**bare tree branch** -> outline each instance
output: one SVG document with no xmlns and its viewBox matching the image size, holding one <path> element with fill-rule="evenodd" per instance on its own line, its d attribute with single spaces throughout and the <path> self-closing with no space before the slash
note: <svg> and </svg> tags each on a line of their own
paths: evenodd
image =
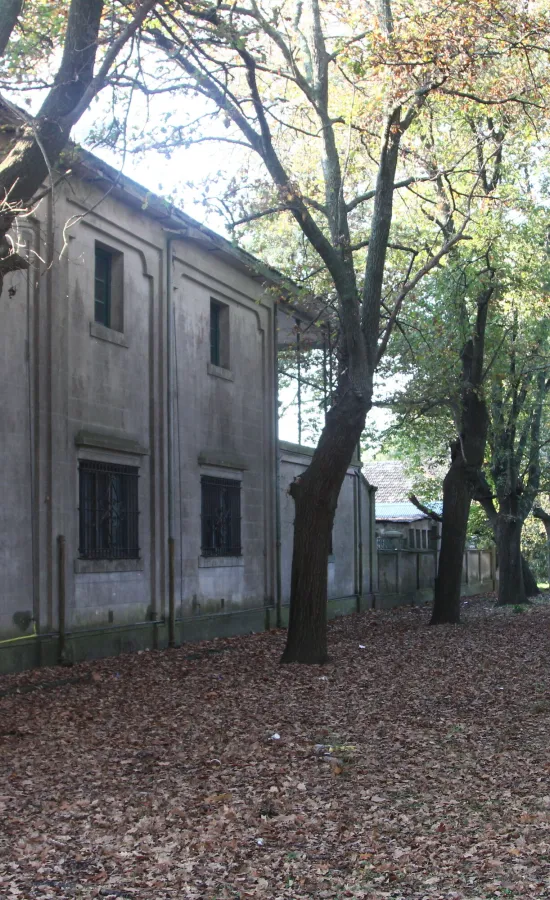
<svg viewBox="0 0 550 900">
<path fill-rule="evenodd" d="M 443 522 L 443 517 L 439 514 L 425 505 L 418 499 L 414 493 L 410 493 L 408 497 L 409 501 L 422 512 L 426 515 L 432 519 L 437 522 Z"/>
</svg>

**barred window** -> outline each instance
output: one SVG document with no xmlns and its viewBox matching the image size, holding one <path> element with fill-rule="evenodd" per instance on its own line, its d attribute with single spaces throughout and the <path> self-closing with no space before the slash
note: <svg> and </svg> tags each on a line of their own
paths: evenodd
<svg viewBox="0 0 550 900">
<path fill-rule="evenodd" d="M 220 478 L 205 475 L 201 477 L 202 521 L 202 557 L 233 556 L 241 556 L 242 552 L 241 543 L 241 482 L 236 480 Z"/>
<path fill-rule="evenodd" d="M 134 467 L 82 460 L 79 465 L 79 521 L 80 525 L 79 556 L 84 559 L 139 559 L 138 522 L 138 469 Z"/>
</svg>

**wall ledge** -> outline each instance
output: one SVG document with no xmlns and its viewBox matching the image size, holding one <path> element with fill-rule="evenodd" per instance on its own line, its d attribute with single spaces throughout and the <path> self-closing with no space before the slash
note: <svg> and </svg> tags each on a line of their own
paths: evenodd
<svg viewBox="0 0 550 900">
<path fill-rule="evenodd" d="M 78 558 L 74 560 L 74 572 L 77 574 L 119 573 L 128 572 L 140 572 L 144 570 L 144 559 L 118 559 L 114 560 L 100 559 L 89 560 Z"/>
<path fill-rule="evenodd" d="M 136 438 L 129 436 L 123 432 L 84 429 L 80 429 L 76 434 L 74 439 L 76 447 L 83 447 L 93 449 L 99 449 L 131 454 L 137 456 L 144 456 L 149 454 L 149 450 L 141 444 Z"/>
<path fill-rule="evenodd" d="M 128 344 L 127 339 L 124 334 L 113 329 L 96 322 L 90 322 L 90 336 L 100 340 L 114 344 L 128 349 Z"/>
</svg>

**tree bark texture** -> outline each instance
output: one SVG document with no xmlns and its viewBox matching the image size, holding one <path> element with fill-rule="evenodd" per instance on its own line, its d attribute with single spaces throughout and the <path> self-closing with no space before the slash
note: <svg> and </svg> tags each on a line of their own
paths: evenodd
<svg viewBox="0 0 550 900">
<path fill-rule="evenodd" d="M 445 477 L 443 484 L 443 500 L 442 535 L 437 577 L 435 582 L 434 601 L 431 621 L 432 625 L 444 623 L 455 624 L 460 623 L 460 605 L 464 554 L 470 505 L 473 492 L 467 470 L 459 448 L 453 447 L 453 457 L 450 468 Z"/>
<path fill-rule="evenodd" d="M 290 490 L 295 502 L 295 515 L 289 623 L 286 646 L 280 662 L 285 663 L 322 664 L 327 661 L 327 576 L 330 539 L 339 493 L 363 429 L 368 408 L 363 396 L 350 388 L 328 412 L 326 424 L 311 463 L 300 479 L 293 483 Z"/>
<path fill-rule="evenodd" d="M 462 352 L 462 382 L 460 424 L 460 434 L 451 447 L 451 465 L 443 484 L 443 506 L 441 544 L 434 594 L 434 601 L 431 624 L 456 624 L 460 622 L 460 603 L 463 557 L 465 549 L 470 506 L 483 464 L 489 420 L 486 403 L 481 388 L 483 377 L 484 343 L 488 304 L 494 289 L 490 285 L 479 297 L 474 337 L 467 341 Z"/>
<path fill-rule="evenodd" d="M 46 97 L 36 118 L 23 124 L 20 136 L 9 154 L 0 164 L 0 192 L 14 202 L 28 202 L 40 186 L 68 140 L 71 129 L 76 121 L 74 113 L 93 77 L 101 17 L 103 9 L 103 0 L 72 0 L 70 5 L 62 59 L 52 88 Z"/>
<path fill-rule="evenodd" d="M 538 596 L 542 593 L 539 588 L 535 577 L 530 567 L 528 562 L 521 552 L 521 564 L 522 568 L 525 593 L 528 598 L 531 597 Z"/>
<path fill-rule="evenodd" d="M 535 506 L 532 511 L 535 518 L 539 519 L 543 522 L 545 530 L 547 543 L 547 579 L 550 586 L 550 514 L 548 513 L 539 506 Z"/>
<path fill-rule="evenodd" d="M 22 9 L 23 0 L 0 0 L 0 57 L 4 55 L 5 51 Z"/>
<path fill-rule="evenodd" d="M 521 556 L 521 535 L 523 523 L 519 517 L 511 510 L 500 511 L 498 517 L 497 528 L 499 559 L 499 584 L 497 605 L 501 606 L 521 604 L 527 601 L 523 577 L 523 570 Z"/>
<path fill-rule="evenodd" d="M 498 513 L 494 504 L 494 500 L 489 486 L 483 474 L 477 487 L 473 499 L 479 502 L 483 509 L 492 528 L 495 542 L 498 549 L 498 536 L 497 531 Z M 532 571 L 526 558 L 521 553 L 521 561 L 525 590 L 527 597 L 539 596 L 541 592 L 538 587 L 536 579 Z"/>
<path fill-rule="evenodd" d="M 69 138 L 71 130 L 83 111 L 75 112 L 93 78 L 100 23 L 103 10 L 103 0 L 72 0 L 69 10 L 62 58 L 53 86 L 47 95 L 36 118 L 24 121 L 14 146 L 0 164 L 0 202 L 2 206 L 0 213 L 0 292 L 3 276 L 6 272 L 26 267 L 26 261 L 15 252 L 7 236 L 18 211 L 27 207 L 57 161 Z"/>
</svg>

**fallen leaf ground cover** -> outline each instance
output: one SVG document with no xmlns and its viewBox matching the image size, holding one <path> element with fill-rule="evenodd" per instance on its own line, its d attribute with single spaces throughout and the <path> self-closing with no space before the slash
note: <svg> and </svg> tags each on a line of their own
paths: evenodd
<svg viewBox="0 0 550 900">
<path fill-rule="evenodd" d="M 107 898 L 241 900 L 248 898 L 395 898 L 399 900 L 454 900 L 481 898 L 550 898 L 550 604 L 539 603 L 522 612 L 496 610 L 486 596 L 465 604 L 463 626 L 428 628 L 428 611 L 401 610 L 347 617 L 330 624 L 331 663 L 324 667 L 278 666 L 284 635 L 276 632 L 109 659 L 64 669 L 44 669 L 0 679 L 0 896 L 10 898 Z"/>
</svg>

